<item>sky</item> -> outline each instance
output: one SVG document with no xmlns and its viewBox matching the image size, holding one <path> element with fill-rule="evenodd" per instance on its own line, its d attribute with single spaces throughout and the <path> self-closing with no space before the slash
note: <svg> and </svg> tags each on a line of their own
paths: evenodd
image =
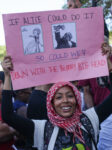
<svg viewBox="0 0 112 150">
<path fill-rule="evenodd" d="M 0 45 L 5 45 L 5 40 L 4 31 L 2 19 L 2 14 L 14 13 L 19 12 L 32 12 L 41 11 L 54 10 L 58 10 L 62 9 L 62 7 L 66 2 L 66 0 L 1 0 L 0 5 Z"/>
</svg>

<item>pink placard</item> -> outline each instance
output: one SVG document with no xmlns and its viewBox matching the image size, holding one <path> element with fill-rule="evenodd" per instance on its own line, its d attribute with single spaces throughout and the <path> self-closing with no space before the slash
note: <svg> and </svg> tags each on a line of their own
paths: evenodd
<svg viewBox="0 0 112 150">
<path fill-rule="evenodd" d="M 14 65 L 14 70 L 11 75 L 13 86 L 15 90 L 44 84 L 53 83 L 60 81 L 64 81 L 77 80 L 91 78 L 95 77 L 108 75 L 108 71 L 106 59 L 101 53 L 100 47 L 102 42 L 104 39 L 104 27 L 103 12 L 101 7 L 97 7 L 95 8 L 84 8 L 68 10 L 64 10 L 52 11 L 25 13 L 5 14 L 3 15 L 3 19 L 5 34 L 7 50 L 8 54 L 12 56 Z"/>
</svg>

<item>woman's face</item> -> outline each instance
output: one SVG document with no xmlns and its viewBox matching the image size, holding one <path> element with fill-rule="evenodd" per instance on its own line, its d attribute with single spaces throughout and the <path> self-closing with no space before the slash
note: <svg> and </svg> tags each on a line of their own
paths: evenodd
<svg viewBox="0 0 112 150">
<path fill-rule="evenodd" d="M 67 1 L 68 9 L 79 8 L 82 6 L 81 2 L 78 0 L 69 0 Z"/>
<path fill-rule="evenodd" d="M 75 111 L 76 107 L 76 101 L 75 96 L 72 89 L 68 86 L 63 86 L 65 87 L 62 87 L 58 90 L 57 91 L 53 99 L 53 106 L 57 114 L 63 117 L 67 118 L 72 116 Z"/>
<path fill-rule="evenodd" d="M 67 5 L 68 5 L 68 9 L 72 9 L 76 7 L 75 4 L 74 0 L 68 0 Z"/>
</svg>

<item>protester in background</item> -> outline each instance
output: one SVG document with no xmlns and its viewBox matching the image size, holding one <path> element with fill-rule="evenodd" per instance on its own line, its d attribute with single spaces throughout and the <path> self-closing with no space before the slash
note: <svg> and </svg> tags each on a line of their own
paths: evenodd
<svg viewBox="0 0 112 150">
<path fill-rule="evenodd" d="M 89 79 L 85 80 L 79 81 L 79 85 L 82 86 L 83 86 L 84 90 L 84 98 L 86 105 L 87 109 L 91 107 L 96 106 L 101 103 L 104 99 L 106 97 L 110 94 L 110 89 L 108 85 L 109 85 L 109 77 L 105 76 L 107 77 L 102 77 Z M 101 150 L 105 149 L 107 150 L 112 149 L 112 140 L 111 136 L 112 130 L 111 126 L 112 122 L 112 115 L 111 115 L 101 124 L 101 128 L 99 138 L 98 149 Z M 108 59 L 109 59 L 111 63 L 112 59 L 112 56 L 111 58 L 112 51 L 111 47 L 106 43 L 103 43 L 103 46 L 105 50 L 103 53 L 104 54 L 108 53 L 109 55 L 108 54 Z"/>
<path fill-rule="evenodd" d="M 32 89 L 30 88 L 25 88 L 27 89 L 23 89 L 14 91 L 14 100 L 13 107 L 15 112 L 20 115 L 24 117 L 27 117 L 27 106 L 29 102 L 29 98 L 32 91 Z"/>
<path fill-rule="evenodd" d="M 67 8 L 69 9 L 80 8 L 84 8 L 85 6 L 83 3 L 85 2 L 82 0 L 67 0 Z M 105 21 L 104 19 L 104 35 L 109 38 L 109 33 L 106 22 Z M 92 7 L 96 7 L 97 6 L 97 2 L 100 0 L 92 0 Z"/>
<path fill-rule="evenodd" d="M 79 81 L 79 86 L 83 86 L 84 97 L 86 108 L 89 108 L 93 106 L 97 105 L 103 101 L 101 100 L 105 100 L 103 99 L 108 96 L 110 92 L 107 86 L 108 86 L 108 77 L 101 77 L 97 78 L 90 79 Z M 69 9 L 80 8 L 84 5 L 83 4 L 81 0 L 67 0 L 67 4 Z M 108 38 L 108 36 L 107 29 L 105 29 L 105 36 L 106 34 Z M 97 3 L 96 1 L 95 5 Z"/>
<path fill-rule="evenodd" d="M 71 84 L 75 85 L 80 92 L 81 98 L 81 109 L 82 111 L 86 110 L 86 108 L 84 98 L 84 94 L 83 89 L 80 85 L 79 87 L 79 82 L 80 81 L 76 80 L 71 82 L 73 83 Z"/>
<path fill-rule="evenodd" d="M 13 102 L 14 100 L 13 104 L 13 108 L 14 112 L 15 112 L 19 115 L 23 117 L 27 118 L 27 108 L 29 100 L 30 95 L 32 91 L 32 89 L 30 88 L 25 88 L 27 89 L 22 89 L 13 91 L 13 98 L 14 96 L 13 100 L 14 98 Z M 25 150 L 26 144 L 26 138 L 22 135 L 18 133 L 18 136 L 16 140 L 15 144 L 18 150 Z"/>
<path fill-rule="evenodd" d="M 85 104 L 87 109 L 91 107 L 96 106 L 101 103 L 104 99 L 105 98 L 110 94 L 110 92 L 108 88 L 106 86 L 108 85 L 108 81 L 109 82 L 107 77 L 97 77 L 99 78 L 94 78 L 90 79 L 82 80 L 79 81 L 79 86 L 82 86 L 84 90 L 83 89 L 84 93 L 84 98 Z"/>
<path fill-rule="evenodd" d="M 12 144 L 14 144 L 14 136 L 16 135 L 16 131 L 11 127 L 7 125 L 9 124 L 7 124 L 2 121 L 1 112 L 1 106 L 2 92 L 4 81 L 4 72 L 2 71 L 0 71 L 0 150 L 14 150 L 15 148 L 13 147 L 16 147 Z"/>
<path fill-rule="evenodd" d="M 3 119 L 9 124 L 19 131 L 21 133 L 30 138 L 34 138 L 34 146 L 39 148 L 37 149 L 43 149 L 42 146 L 44 146 L 44 149 L 52 149 L 79 148 L 77 147 L 92 149 L 90 150 L 95 149 L 96 145 L 97 138 L 99 126 L 99 121 L 100 123 L 109 116 L 112 112 L 111 105 L 112 107 L 112 103 L 111 96 L 112 98 L 112 93 L 109 95 L 103 103 L 82 113 L 81 108 L 81 101 L 79 92 L 76 87 L 74 87 L 71 83 L 67 82 L 62 82 L 54 84 L 50 89 L 47 96 L 47 110 L 48 116 L 50 121 L 32 121 L 17 115 L 13 113 L 13 109 L 11 101 L 11 95 L 10 76 L 9 72 L 10 68 L 12 71 L 12 64 L 11 59 L 8 55 L 7 57 L 5 57 L 3 62 L 2 65 L 4 69 L 5 73 L 5 81 L 3 95 L 2 107 L 2 111 Z M 108 61 L 111 65 L 109 65 L 109 69 L 111 72 L 112 66 L 111 61 L 109 59 Z M 112 73 L 110 76 L 111 78 L 110 82 L 112 79 Z M 45 126 L 45 131 L 44 129 Z M 52 133 L 53 130 L 53 135 Z M 52 137 L 51 139 L 49 138 Z"/>
<path fill-rule="evenodd" d="M 82 6 L 82 1 L 80 0 L 67 0 L 67 3 L 68 9 L 79 8 L 83 7 Z"/>
<path fill-rule="evenodd" d="M 105 97 L 109 95 L 110 91 L 106 87 L 102 88 L 104 85 L 105 87 L 105 82 L 106 82 L 108 78 L 97 78 L 97 81 L 96 78 L 92 79 L 91 79 L 79 81 L 79 86 L 83 86 L 84 97 L 85 105 L 86 108 L 89 108 L 100 103 L 103 99 L 104 100 Z M 81 8 L 83 5 L 82 0 L 67 0 L 67 3 L 68 9 Z M 97 84 L 101 84 L 101 88 L 99 85 Z M 106 31 L 105 35 L 107 33 Z M 101 80 L 104 79 L 104 81 Z M 103 86 L 102 84 L 103 82 Z"/>
<path fill-rule="evenodd" d="M 102 122 L 101 127 L 100 134 L 99 135 L 98 150 L 111 150 L 112 148 L 112 115 L 110 115 L 106 120 Z M 103 54 L 104 54 L 108 53 L 109 55 L 108 56 L 111 61 L 112 61 L 112 47 L 110 46 L 106 43 L 104 43 L 103 46 Z M 112 68 L 110 71 L 112 72 Z"/>
<path fill-rule="evenodd" d="M 47 84 L 49 85 L 43 85 L 35 87 L 34 88 L 30 96 L 28 105 L 27 110 L 27 117 L 31 119 L 44 120 L 42 119 L 47 120 L 48 120 L 47 114 L 46 101 L 47 93 L 49 89 L 51 86 L 51 84 Z M 33 139 L 31 138 L 27 138 L 26 147 L 30 148 L 28 147 L 30 147 L 31 150 L 33 150 L 33 146 L 32 148 L 33 143 Z"/>
<path fill-rule="evenodd" d="M 40 120 L 44 119 L 48 119 L 47 114 L 46 101 L 47 93 L 52 84 L 46 84 L 48 85 L 43 85 L 35 87 L 32 92 L 30 96 L 28 105 L 27 110 L 27 117 L 31 119 L 36 119 Z"/>
<path fill-rule="evenodd" d="M 95 106 L 99 104 L 110 94 L 110 90 L 108 86 L 109 82 L 109 77 L 107 76 L 103 77 L 101 77 L 88 79 L 84 80 L 80 80 L 78 85 L 83 87 L 84 91 L 84 97 L 86 108 L 91 108 L 89 107 Z M 105 41 L 104 44 L 107 43 L 106 47 L 107 46 L 109 46 L 108 43 L 108 39 L 105 35 L 104 37 Z M 110 53 L 111 49 L 109 52 L 110 57 L 109 55 L 110 58 L 111 56 L 111 51 Z M 109 49 L 108 47 L 105 49 Z M 108 58 L 111 60 L 112 62 L 112 59 Z"/>
</svg>

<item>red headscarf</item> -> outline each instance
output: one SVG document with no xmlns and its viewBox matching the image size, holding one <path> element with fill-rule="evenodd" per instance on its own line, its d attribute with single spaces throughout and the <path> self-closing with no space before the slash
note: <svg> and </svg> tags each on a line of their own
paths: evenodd
<svg viewBox="0 0 112 150">
<path fill-rule="evenodd" d="M 77 137 L 83 142 L 84 142 L 83 140 L 82 133 L 80 129 L 81 125 L 80 120 L 80 115 L 82 114 L 81 109 L 81 100 L 80 93 L 77 89 L 72 83 L 68 82 L 59 82 L 55 84 L 50 88 L 49 92 L 48 90 L 47 101 L 47 109 L 48 117 L 49 119 L 52 124 L 62 128 L 65 129 L 65 134 L 67 131 L 73 133 L 75 138 L 75 136 Z M 53 100 L 54 95 L 55 95 L 57 90 L 62 87 L 65 86 L 70 86 L 73 91 L 75 95 L 77 103 L 77 105 L 74 113 L 71 117 L 67 118 L 62 117 L 56 113 L 54 109 L 51 101 Z"/>
</svg>

